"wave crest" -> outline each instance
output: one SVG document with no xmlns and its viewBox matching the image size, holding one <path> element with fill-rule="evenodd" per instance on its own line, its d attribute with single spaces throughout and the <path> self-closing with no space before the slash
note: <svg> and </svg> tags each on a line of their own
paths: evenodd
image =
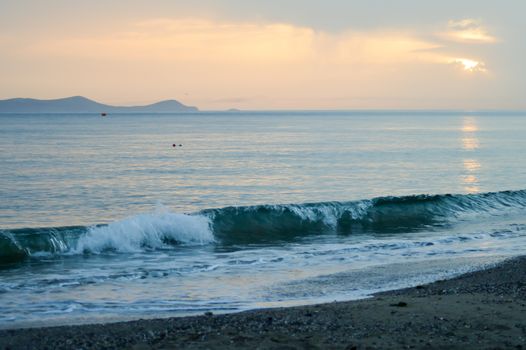
<svg viewBox="0 0 526 350">
<path fill-rule="evenodd" d="M 138 215 L 106 225 L 82 227 L 33 228 L 10 230 L 0 230 L 0 264 L 22 260 L 37 253 L 62 254 L 100 253 L 105 251 L 130 252 L 152 249 L 161 249 L 180 244 L 208 244 L 216 242 L 229 245 L 263 243 L 293 240 L 307 235 L 368 233 L 373 234 L 411 232 L 449 225 L 458 220 L 473 220 L 480 216 L 501 215 L 512 210 L 522 210 L 526 208 L 526 190 L 462 195 L 420 195 L 396 197 L 382 197 L 369 200 L 279 205 L 265 205 L 208 209 L 192 214 L 172 213 L 166 210 L 158 210 L 152 213 Z"/>
<path fill-rule="evenodd" d="M 205 244 L 214 242 L 214 236 L 210 228 L 210 223 L 207 217 L 167 212 L 163 211 L 150 214 L 143 214 L 127 218 L 121 221 L 115 222 L 105 226 L 90 227 L 86 233 L 80 237 L 73 252 L 77 253 L 86 252 L 98 253 L 104 251 L 111 250 L 121 252 L 132 252 L 139 251 L 145 248 L 162 248 L 172 244 Z"/>
</svg>

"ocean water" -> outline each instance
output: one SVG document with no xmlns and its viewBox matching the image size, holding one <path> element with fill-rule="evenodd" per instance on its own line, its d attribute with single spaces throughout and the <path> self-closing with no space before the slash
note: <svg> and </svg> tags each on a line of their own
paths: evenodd
<svg viewBox="0 0 526 350">
<path fill-rule="evenodd" d="M 508 257 L 524 254 L 526 246 L 526 117 L 525 113 L 407 111 L 265 112 L 117 115 L 102 116 L 85 114 L 31 115 L 0 115 L 0 328 L 108 321 L 232 311 L 362 298 L 378 291 L 414 285 L 489 266 Z"/>
</svg>

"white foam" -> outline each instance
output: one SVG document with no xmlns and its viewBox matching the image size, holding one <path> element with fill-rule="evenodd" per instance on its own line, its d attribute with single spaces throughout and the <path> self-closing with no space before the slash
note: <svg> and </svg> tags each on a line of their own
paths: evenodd
<svg viewBox="0 0 526 350">
<path fill-rule="evenodd" d="M 327 204 L 323 204 L 312 207 L 306 206 L 291 205 L 286 207 L 303 220 L 314 221 L 322 220 L 324 224 L 330 227 L 336 227 L 340 218 L 341 218 L 344 213 L 349 213 L 352 219 L 359 219 L 365 216 L 372 205 L 371 201 L 361 201 L 351 204 L 353 205 Z"/>
<path fill-rule="evenodd" d="M 152 213 L 137 215 L 110 224 L 106 226 L 92 227 L 78 240 L 74 253 L 90 252 L 97 253 L 107 250 L 112 250 L 120 252 L 136 252 L 148 248 L 161 248 L 166 247 L 166 241 L 174 241 L 181 244 L 200 245 L 214 242 L 214 236 L 210 226 L 209 217 L 168 212 L 164 210 L 158 210 Z"/>
</svg>

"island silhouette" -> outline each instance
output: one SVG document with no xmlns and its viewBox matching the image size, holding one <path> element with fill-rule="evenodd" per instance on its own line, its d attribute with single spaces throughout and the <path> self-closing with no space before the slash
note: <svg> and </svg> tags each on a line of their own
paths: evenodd
<svg viewBox="0 0 526 350">
<path fill-rule="evenodd" d="M 0 113 L 178 113 L 197 112 L 199 108 L 192 106 L 187 106 L 174 99 L 161 101 L 156 103 L 140 106 L 116 106 L 104 104 L 94 101 L 82 96 L 74 96 L 65 98 L 44 100 L 29 98 L 16 98 L 0 100 Z"/>
</svg>

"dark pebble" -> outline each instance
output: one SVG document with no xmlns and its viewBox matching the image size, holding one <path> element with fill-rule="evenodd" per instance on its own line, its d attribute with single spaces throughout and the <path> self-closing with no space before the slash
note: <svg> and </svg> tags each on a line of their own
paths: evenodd
<svg viewBox="0 0 526 350">
<path fill-rule="evenodd" d="M 390 304 L 390 306 L 401 307 L 407 307 L 408 304 L 405 302 L 401 301 L 395 304 Z"/>
</svg>

